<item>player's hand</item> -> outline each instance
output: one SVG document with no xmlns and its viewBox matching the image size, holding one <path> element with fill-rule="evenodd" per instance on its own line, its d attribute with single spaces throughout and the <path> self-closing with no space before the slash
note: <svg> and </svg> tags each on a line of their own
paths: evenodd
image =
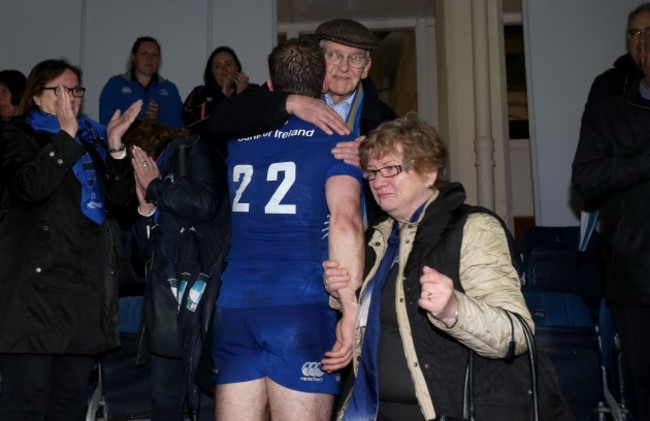
<svg viewBox="0 0 650 421">
<path fill-rule="evenodd" d="M 326 352 L 324 357 L 321 361 L 321 367 L 325 372 L 330 373 L 341 369 L 349 365 L 352 360 L 352 354 L 354 339 L 356 319 L 352 317 L 344 317 L 337 323 L 336 330 L 336 341 L 331 351 Z"/>
</svg>

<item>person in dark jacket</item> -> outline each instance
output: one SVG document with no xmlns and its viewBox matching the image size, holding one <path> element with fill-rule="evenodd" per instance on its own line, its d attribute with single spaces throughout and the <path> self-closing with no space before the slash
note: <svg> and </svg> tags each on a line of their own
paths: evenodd
<svg viewBox="0 0 650 421">
<path fill-rule="evenodd" d="M 2 394 L 0 402 L 0 420 L 83 420 L 89 376 L 97 354 L 119 345 L 117 322 L 117 284 L 110 264 L 107 244 L 120 240 L 107 234 L 113 210 L 133 203 L 134 188 L 132 170 L 121 137 L 142 108 L 142 101 L 135 102 L 123 114 L 115 112 L 107 128 L 79 113 L 85 89 L 81 86 L 81 70 L 62 60 L 46 60 L 36 65 L 29 75 L 20 107 L 24 120 L 14 122 L 4 128 L 0 142 L 0 179 L 6 183 L 0 208 L 0 338 L 0 372 L 2 376 Z"/>
<path fill-rule="evenodd" d="M 25 76 L 19 70 L 2 70 L 0 73 L 0 124 L 9 121 L 19 114 L 19 105 L 26 80 Z"/>
<path fill-rule="evenodd" d="M 583 115 L 580 137 L 572 168 L 572 185 L 581 196 L 599 210 L 602 239 L 602 253 L 605 269 L 605 295 L 622 342 L 623 352 L 635 390 L 640 420 L 650 420 L 650 358 L 650 262 L 650 172 L 650 33 L 646 33 L 642 42 L 645 47 L 641 60 L 644 78 L 624 94 L 602 101 L 587 109 Z"/>
<path fill-rule="evenodd" d="M 182 271 L 196 276 L 200 270 L 208 274 L 208 266 L 194 270 L 193 266 L 201 263 L 200 258 L 191 254 L 189 245 L 195 236 L 209 235 L 204 230 L 218 229 L 216 216 L 227 194 L 225 167 L 223 158 L 197 135 L 191 135 L 187 130 L 173 129 L 151 120 L 143 120 L 135 124 L 125 135 L 125 141 L 132 153 L 132 163 L 135 174 L 139 216 L 132 228 L 139 256 L 147 260 L 144 326 L 146 342 L 151 359 L 151 381 L 152 421 L 183 421 L 186 384 L 177 321 L 177 314 L 184 290 Z M 203 408 L 201 419 L 213 419 L 213 409 Z M 215 261 L 218 256 L 210 256 Z"/>
<path fill-rule="evenodd" d="M 446 148 L 433 128 L 420 120 L 413 112 L 403 117 L 380 125 L 362 142 L 359 150 L 361 166 L 377 203 L 388 214 L 387 218 L 374 227 L 366 251 L 365 279 L 359 293 L 360 305 L 352 356 L 355 378 L 353 386 L 343 397 L 337 420 L 423 421 L 437 419 L 463 419 L 463 393 L 469 351 L 481 356 L 474 364 L 475 385 L 480 385 L 474 393 L 477 420 L 530 420 L 530 383 L 516 382 L 522 375 L 503 362 L 511 352 L 519 356 L 528 350 L 522 326 L 513 314 L 519 315 L 532 330 L 534 325 L 521 292 L 519 279 L 503 222 L 482 208 L 468 214 L 463 187 L 444 178 L 447 156 Z M 542 383 L 553 388 L 540 388 L 540 419 L 551 421 L 573 419 L 559 393 L 555 379 Z M 340 285 L 347 284 L 350 276 L 333 261 L 325 261 L 325 289 L 335 295 Z M 549 373 L 540 370 L 540 378 Z M 527 378 L 527 366 L 522 378 Z"/>
<path fill-rule="evenodd" d="M 591 86 L 586 105 L 586 108 L 604 99 L 623 94 L 631 88 L 636 89 L 639 80 L 644 76 L 640 66 L 641 60 L 641 39 L 644 29 L 650 27 L 650 3 L 643 3 L 633 10 L 628 16 L 626 29 L 627 53 L 616 59 L 612 67 L 596 77 Z"/>
<path fill-rule="evenodd" d="M 206 64 L 203 76 L 204 84 L 194 88 L 187 97 L 183 105 L 182 119 L 185 125 L 192 133 L 199 134 L 206 138 L 208 136 L 206 120 L 210 115 L 214 105 L 229 97 L 256 89 L 259 85 L 250 83 L 247 75 L 243 72 L 241 62 L 232 48 L 225 46 L 219 46 L 211 53 Z M 219 143 L 218 146 L 221 153 L 226 156 L 227 148 L 225 143 Z"/>
</svg>

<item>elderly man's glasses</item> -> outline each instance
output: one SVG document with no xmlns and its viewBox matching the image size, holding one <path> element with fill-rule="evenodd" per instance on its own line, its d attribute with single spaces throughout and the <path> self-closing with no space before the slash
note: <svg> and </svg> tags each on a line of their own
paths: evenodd
<svg viewBox="0 0 650 421">
<path fill-rule="evenodd" d="M 360 68 L 364 67 L 367 61 L 367 57 L 363 54 L 357 54 L 346 56 L 337 51 L 327 51 L 325 54 L 325 58 L 327 63 L 335 65 L 339 65 L 345 58 L 350 66 L 354 68 Z"/>
<path fill-rule="evenodd" d="M 64 87 L 63 89 L 66 89 L 72 96 L 80 98 L 84 96 L 86 89 L 87 88 L 81 87 L 68 88 Z M 57 95 L 57 87 L 45 87 L 41 89 L 44 90 L 50 90 L 54 91 L 54 94 Z"/>
<path fill-rule="evenodd" d="M 650 27 L 645 27 L 641 29 L 637 28 L 632 28 L 627 30 L 626 33 L 628 39 L 636 38 L 641 36 L 645 37 L 646 36 L 650 33 Z"/>
<path fill-rule="evenodd" d="M 405 163 L 401 165 L 392 165 L 377 169 L 376 170 L 370 169 L 364 170 L 363 175 L 364 179 L 368 180 L 372 180 L 376 178 L 378 174 L 385 178 L 391 178 L 408 169 L 408 167 Z"/>
</svg>

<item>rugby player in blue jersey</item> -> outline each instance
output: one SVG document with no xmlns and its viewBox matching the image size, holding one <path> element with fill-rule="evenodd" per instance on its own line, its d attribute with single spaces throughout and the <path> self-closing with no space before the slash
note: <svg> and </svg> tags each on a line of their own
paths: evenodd
<svg viewBox="0 0 650 421">
<path fill-rule="evenodd" d="M 217 420 L 302 420 L 327 421 L 331 418 L 334 399 L 339 390 L 340 376 L 335 370 L 350 363 L 353 336 L 357 313 L 356 291 L 363 274 L 363 231 L 360 209 L 362 174 L 359 168 L 334 158 L 331 153 L 337 142 L 354 140 L 354 136 L 327 135 L 317 127 L 292 116 L 284 126 L 276 130 L 230 141 L 228 147 L 229 190 L 232 209 L 232 244 L 217 305 L 213 355 Z M 321 47 L 309 41 L 294 39 L 276 47 L 268 57 L 272 89 L 320 99 L 325 73 L 325 60 Z M 336 296 L 342 307 L 340 317 L 329 305 L 329 297 L 323 285 L 322 260 L 335 259 L 352 274 L 353 282 Z"/>
</svg>

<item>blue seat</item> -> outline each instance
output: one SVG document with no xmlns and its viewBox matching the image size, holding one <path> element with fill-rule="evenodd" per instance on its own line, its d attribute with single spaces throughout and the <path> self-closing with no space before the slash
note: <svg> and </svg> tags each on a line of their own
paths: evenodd
<svg viewBox="0 0 650 421">
<path fill-rule="evenodd" d="M 578 420 L 597 420 L 609 412 L 609 403 L 606 398 L 602 372 L 600 352 L 596 327 L 589 310 L 581 297 L 573 293 L 532 291 L 524 287 L 523 293 L 526 303 L 535 323 L 535 335 L 539 350 L 548 356 L 555 369 L 561 392 Z"/>
<path fill-rule="evenodd" d="M 604 419 L 604 414 L 611 412 L 606 404 L 601 366 L 600 353 L 596 332 L 593 328 L 577 327 L 537 326 L 535 336 L 539 349 L 546 353 L 555 369 L 561 391 L 567 403 L 577 419 L 586 421 Z"/>
<path fill-rule="evenodd" d="M 580 238 L 580 226 L 553 227 L 543 226 L 533 226 L 527 228 L 524 233 L 521 246 L 521 253 L 525 263 L 534 248 L 577 250 Z M 587 246 L 586 253 L 591 254 L 597 254 L 600 247 L 600 237 L 599 233 L 594 231 L 590 240 Z"/>
<path fill-rule="evenodd" d="M 570 293 L 548 292 L 542 292 L 534 291 L 524 288 L 523 293 L 527 306 L 532 316 L 536 326 L 575 327 L 580 327 L 592 329 L 594 325 L 589 310 L 584 302 L 578 295 Z"/>
<path fill-rule="evenodd" d="M 583 299 L 588 308 L 594 323 L 598 320 L 600 302 L 604 296 L 603 281 L 603 276 L 598 253 L 580 253 L 574 249 L 556 249 L 535 247 L 530 252 L 526 265 L 526 289 L 541 292 L 562 292 L 575 294 Z"/>
</svg>

